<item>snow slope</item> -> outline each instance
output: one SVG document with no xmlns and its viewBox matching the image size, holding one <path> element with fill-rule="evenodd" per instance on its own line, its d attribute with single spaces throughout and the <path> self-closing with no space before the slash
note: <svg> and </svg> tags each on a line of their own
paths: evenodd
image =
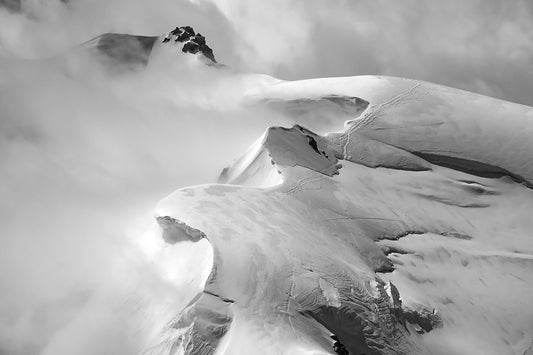
<svg viewBox="0 0 533 355">
<path fill-rule="evenodd" d="M 180 189 L 160 202 L 155 213 L 166 241 L 179 248 L 180 243 L 207 239 L 214 249 L 212 271 L 203 289 L 168 326 L 160 345 L 150 349 L 150 353 L 175 354 L 533 354 L 533 221 L 530 214 L 533 209 L 533 108 L 441 86 L 399 78 L 368 76 L 319 79 L 260 85 L 246 96 L 254 104 L 276 103 L 277 108 L 301 106 L 301 110 L 288 110 L 298 124 L 291 128 L 270 127 L 246 154 L 222 172 L 221 183 Z M 350 101 L 354 106 L 353 117 L 341 131 L 320 135 L 302 126 L 320 124 L 310 113 L 318 107 L 343 119 Z"/>
</svg>

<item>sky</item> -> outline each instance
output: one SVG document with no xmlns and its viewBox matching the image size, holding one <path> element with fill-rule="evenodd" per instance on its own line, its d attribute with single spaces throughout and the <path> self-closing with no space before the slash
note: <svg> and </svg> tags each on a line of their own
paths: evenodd
<svg viewBox="0 0 533 355">
<path fill-rule="evenodd" d="M 250 84 L 245 74 L 236 77 L 206 69 L 192 58 L 165 53 L 145 71 L 118 75 L 72 49 L 105 31 L 158 36 L 178 26 L 191 25 L 205 36 L 218 61 L 241 73 L 262 73 L 289 80 L 319 77 L 379 74 L 421 79 L 533 106 L 533 3 L 529 1 L 437 1 L 227 0 L 21 0 L 19 12 L 0 5 L 0 239 L 0 355 L 64 354 L 139 354 L 155 339 L 163 324 L 182 306 L 184 290 L 199 270 L 190 270 L 191 257 L 208 258 L 206 249 L 190 245 L 179 251 L 162 245 L 151 215 L 156 202 L 176 189 L 189 185 L 215 182 L 220 171 L 257 139 L 269 124 L 291 124 L 284 118 L 240 105 L 239 96 Z M 14 1 L 0 0 L 3 5 Z"/>
</svg>

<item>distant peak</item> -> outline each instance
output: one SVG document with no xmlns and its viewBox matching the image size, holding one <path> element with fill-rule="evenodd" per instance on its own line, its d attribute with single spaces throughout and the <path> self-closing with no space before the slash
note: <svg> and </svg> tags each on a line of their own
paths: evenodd
<svg viewBox="0 0 533 355">
<path fill-rule="evenodd" d="M 213 63 L 217 63 L 212 50 L 206 43 L 205 37 L 199 33 L 195 33 L 194 29 L 189 26 L 184 26 L 178 27 L 171 31 L 163 38 L 162 43 L 168 43 L 172 41 L 175 43 L 184 43 L 182 51 L 186 53 L 193 53 L 191 54 L 201 53 Z"/>
</svg>

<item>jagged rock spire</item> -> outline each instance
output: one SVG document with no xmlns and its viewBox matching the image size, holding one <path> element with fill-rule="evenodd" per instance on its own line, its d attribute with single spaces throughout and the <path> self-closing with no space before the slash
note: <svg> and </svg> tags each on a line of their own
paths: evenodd
<svg viewBox="0 0 533 355">
<path fill-rule="evenodd" d="M 214 63 L 217 63 L 212 50 L 206 43 L 205 37 L 199 33 L 195 33 L 194 29 L 189 26 L 184 26 L 180 27 L 177 27 L 166 35 L 161 42 L 166 43 L 171 42 L 172 39 L 176 44 L 177 42 L 184 43 L 182 51 L 186 53 L 190 53 L 195 54 L 199 52 Z"/>
</svg>

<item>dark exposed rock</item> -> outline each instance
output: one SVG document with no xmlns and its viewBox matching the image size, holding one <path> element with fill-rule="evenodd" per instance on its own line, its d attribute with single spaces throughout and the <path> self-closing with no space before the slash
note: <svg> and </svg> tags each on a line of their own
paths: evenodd
<svg viewBox="0 0 533 355">
<path fill-rule="evenodd" d="M 311 136 L 307 136 L 308 138 L 309 144 L 313 149 L 313 150 L 319 154 L 321 154 L 319 150 L 318 149 L 316 140 Z"/>
<path fill-rule="evenodd" d="M 172 38 L 175 43 L 184 43 L 182 51 L 186 53 L 196 54 L 200 52 L 213 63 L 217 63 L 212 50 L 206 43 L 205 37 L 199 33 L 195 33 L 193 28 L 189 26 L 185 26 L 181 27 L 177 27 L 173 30 L 166 36 L 162 40 L 163 43 L 167 43 L 171 41 Z"/>
<path fill-rule="evenodd" d="M 176 34 L 176 37 L 175 42 L 183 42 L 188 40 L 193 37 L 195 37 L 195 33 L 193 29 L 187 26 L 181 33 Z"/>
<path fill-rule="evenodd" d="M 186 26 L 182 27 L 177 27 L 172 31 L 168 34 L 176 37 L 174 42 L 183 42 L 195 36 L 195 31 L 189 26 Z"/>
<path fill-rule="evenodd" d="M 332 335 L 331 338 L 334 340 L 333 349 L 337 354 L 342 355 L 349 355 L 349 353 L 345 346 L 342 344 L 336 335 Z"/>
<path fill-rule="evenodd" d="M 413 309 L 402 306 L 402 302 L 399 291 L 393 283 L 390 282 L 386 285 L 389 291 L 392 304 L 390 308 L 391 312 L 399 322 L 405 326 L 407 322 L 414 326 L 416 332 L 420 334 L 428 332 L 436 328 L 441 326 L 441 320 L 434 309 L 430 310 L 419 306 L 417 309 Z"/>
<path fill-rule="evenodd" d="M 196 54 L 197 53 L 200 51 L 200 45 L 194 42 L 190 41 L 189 41 L 185 43 L 182 49 L 183 52 L 186 53 Z"/>
<path fill-rule="evenodd" d="M 174 244 L 183 241 L 191 241 L 196 242 L 203 238 L 205 238 L 205 234 L 201 231 L 191 227 L 184 223 L 171 217 L 165 216 L 163 217 L 157 217 L 157 221 L 161 228 L 163 232 L 163 238 L 166 242 L 170 244 Z"/>
<path fill-rule="evenodd" d="M 424 333 L 429 332 L 435 328 L 441 327 L 441 320 L 439 316 L 433 311 L 424 310 L 424 309 L 419 310 L 403 309 L 403 315 L 406 321 L 416 326 L 418 326 L 416 331 L 421 334 Z"/>
<path fill-rule="evenodd" d="M 203 45 L 207 44 L 206 43 L 205 37 L 203 36 L 199 33 L 198 33 L 195 38 L 196 43 L 197 43 L 202 46 Z"/>
<path fill-rule="evenodd" d="M 402 339 L 408 334 L 403 321 L 397 315 L 401 315 L 401 303 L 398 290 L 392 291 L 392 296 L 387 293 L 387 286 L 383 281 L 376 279 L 379 284 L 375 287 L 378 294 L 371 296 L 356 280 L 348 278 L 344 275 L 336 275 L 337 280 L 343 280 L 335 286 L 340 296 L 340 305 L 314 304 L 310 308 L 306 302 L 299 302 L 300 313 L 311 317 L 331 332 L 334 342 L 333 347 L 336 354 L 351 354 L 358 355 L 362 354 L 373 355 L 390 354 L 405 355 L 409 353 Z M 296 301 L 309 299 L 298 296 Z"/>
</svg>

